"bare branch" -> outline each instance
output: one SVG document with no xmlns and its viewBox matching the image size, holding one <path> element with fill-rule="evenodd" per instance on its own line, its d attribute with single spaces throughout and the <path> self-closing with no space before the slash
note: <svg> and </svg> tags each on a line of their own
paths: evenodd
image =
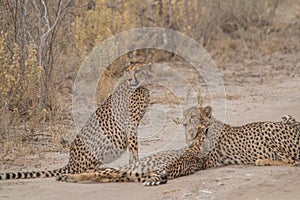
<svg viewBox="0 0 300 200">
<path fill-rule="evenodd" d="M 38 24 L 39 28 L 38 29 L 38 34 L 40 38 L 41 36 L 41 32 L 42 28 L 41 24 L 41 20 L 40 16 L 41 16 L 40 10 L 37 5 L 35 1 L 36 0 L 32 0 L 32 2 L 36 11 L 37 11 Z"/>
<path fill-rule="evenodd" d="M 58 4 L 58 9 L 57 11 L 55 20 L 52 26 L 48 28 L 48 30 L 43 34 L 41 39 L 44 40 L 47 36 L 53 29 L 58 24 L 58 20 L 59 21 L 61 16 L 60 16 L 61 14 L 62 0 L 60 0 Z"/>
<path fill-rule="evenodd" d="M 29 36 L 31 43 L 32 41 L 35 47 L 36 48 L 37 48 L 37 44 L 35 40 L 27 26 L 26 20 L 24 19 L 27 19 L 28 13 L 27 7 L 28 5 L 28 0 L 25 0 L 23 8 L 24 12 L 24 17 L 22 19 L 23 29 L 24 35 L 25 33 L 28 37 Z"/>
<path fill-rule="evenodd" d="M 41 2 L 44 8 L 44 20 L 45 18 L 47 28 L 50 29 L 50 24 L 48 10 L 47 5 L 46 5 L 44 0 L 41 0 Z"/>
</svg>

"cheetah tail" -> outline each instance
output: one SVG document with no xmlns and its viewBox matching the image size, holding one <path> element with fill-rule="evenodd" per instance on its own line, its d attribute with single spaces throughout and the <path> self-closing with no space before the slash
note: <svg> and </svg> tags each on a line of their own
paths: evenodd
<svg viewBox="0 0 300 200">
<path fill-rule="evenodd" d="M 68 166 L 66 166 L 64 167 L 59 169 L 42 171 L 22 172 L 16 172 L 0 173 L 0 180 L 18 179 L 25 179 L 42 178 L 47 178 L 59 176 L 59 175 L 68 173 Z"/>
</svg>

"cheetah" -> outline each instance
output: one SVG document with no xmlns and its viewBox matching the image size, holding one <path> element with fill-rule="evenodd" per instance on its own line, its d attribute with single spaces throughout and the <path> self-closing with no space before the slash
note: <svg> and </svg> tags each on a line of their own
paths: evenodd
<svg viewBox="0 0 300 200">
<path fill-rule="evenodd" d="M 138 159 L 137 134 L 137 128 L 148 107 L 150 99 L 150 95 L 149 91 L 144 84 L 150 84 L 153 77 L 153 68 L 152 64 L 147 64 L 133 63 L 127 69 L 127 78 L 117 86 L 113 93 L 109 96 L 105 102 L 97 108 L 71 143 L 70 147 L 69 160 L 66 166 L 59 169 L 45 171 L 29 172 L 5 173 L 0 174 L 0 180 L 11 179 L 17 179 L 55 177 L 62 174 L 75 174 L 98 168 L 101 164 L 110 162 L 116 159 L 128 149 L 130 156 L 129 163 L 135 163 Z"/>
<path fill-rule="evenodd" d="M 300 132 L 299 125 L 293 125 L 293 120 L 290 118 L 283 118 L 282 121 L 276 122 L 257 122 L 251 123 L 241 126 L 233 126 L 220 122 L 212 116 L 212 108 L 209 106 L 205 107 L 194 107 L 190 109 L 185 113 L 185 117 L 183 121 L 185 127 L 187 143 L 195 136 L 195 128 L 200 124 L 208 128 L 206 137 L 208 140 L 203 143 L 205 149 L 207 149 L 208 155 L 208 167 L 216 167 L 221 165 L 242 164 L 254 164 L 258 166 L 263 166 L 267 165 L 274 166 L 295 166 L 299 155 L 299 138 Z"/>
<path fill-rule="evenodd" d="M 207 168 L 207 161 L 203 153 L 202 145 L 205 135 L 205 127 L 200 125 L 197 130 L 197 134 L 192 140 L 190 145 L 177 150 L 172 150 L 159 152 L 141 159 L 137 162 L 133 164 L 126 165 L 122 167 L 118 168 L 102 167 L 91 171 L 78 174 L 67 174 L 59 176 L 57 180 L 69 182 L 76 182 L 89 181 L 106 183 L 109 182 L 142 182 L 146 186 L 153 186 L 166 183 L 168 179 L 171 179 L 192 174 L 196 172 Z"/>
</svg>

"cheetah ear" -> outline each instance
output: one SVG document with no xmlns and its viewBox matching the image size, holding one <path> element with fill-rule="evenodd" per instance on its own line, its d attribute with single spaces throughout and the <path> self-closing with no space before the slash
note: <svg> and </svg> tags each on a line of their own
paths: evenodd
<svg viewBox="0 0 300 200">
<path fill-rule="evenodd" d="M 125 68 L 125 72 L 133 71 L 132 70 L 134 67 L 134 65 L 130 60 L 129 64 L 128 62 Z"/>
<path fill-rule="evenodd" d="M 211 118 L 212 114 L 212 107 L 211 106 L 207 106 L 203 109 L 205 114 L 208 118 Z"/>
</svg>

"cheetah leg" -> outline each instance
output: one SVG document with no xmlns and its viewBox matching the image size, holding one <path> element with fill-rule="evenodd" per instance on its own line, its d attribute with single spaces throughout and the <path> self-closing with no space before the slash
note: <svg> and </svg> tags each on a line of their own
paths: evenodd
<svg viewBox="0 0 300 200">
<path fill-rule="evenodd" d="M 89 181 L 105 183 L 112 182 L 128 182 L 141 181 L 146 186 L 156 186 L 158 185 L 167 183 L 168 175 L 167 171 L 162 171 L 150 172 L 143 175 L 136 175 L 136 173 L 131 173 L 130 171 L 126 170 L 122 170 L 111 168 L 100 168 L 95 171 L 86 172 L 78 174 L 68 174 L 62 175 L 57 178 L 57 180 L 66 182 L 70 182 L 74 183 L 78 182 Z"/>
<path fill-rule="evenodd" d="M 276 143 L 275 141 L 271 141 L 269 144 L 273 152 L 275 152 L 278 159 L 279 160 L 267 159 L 258 159 L 255 161 L 255 165 L 258 166 L 295 166 L 296 164 L 294 159 L 292 159 L 288 152 L 285 151 L 283 147 L 277 144 Z"/>
<path fill-rule="evenodd" d="M 146 186 L 156 186 L 158 185 L 167 183 L 168 178 L 168 174 L 165 170 L 161 172 L 151 172 L 145 180 L 142 180 L 143 184 Z"/>
<path fill-rule="evenodd" d="M 60 181 L 67 182 L 71 182 L 75 183 L 76 182 L 91 181 L 95 179 L 96 175 L 96 173 L 94 172 L 84 172 L 86 173 L 74 174 L 65 174 L 57 177 L 57 180 Z"/>
<path fill-rule="evenodd" d="M 93 170 L 89 172 L 86 172 L 78 174 L 68 174 L 62 175 L 57 178 L 57 180 L 67 182 L 79 182 L 88 181 L 104 183 L 113 182 L 132 182 L 136 180 L 137 178 L 135 177 L 133 178 L 127 175 L 126 170 L 121 170 L 113 168 L 105 167 L 101 167 L 103 168 L 98 168 L 97 170 Z"/>
<path fill-rule="evenodd" d="M 129 163 L 129 164 L 133 164 L 137 161 L 139 160 L 138 153 L 138 147 L 137 136 L 137 132 L 132 128 L 134 130 L 129 131 L 127 138 L 128 138 L 128 148 L 130 156 Z"/>
<path fill-rule="evenodd" d="M 286 159 L 284 160 L 280 160 L 276 161 L 278 160 L 264 159 L 258 159 L 255 161 L 255 165 L 258 166 L 295 166 L 295 162 L 291 160 Z"/>
<path fill-rule="evenodd" d="M 103 176 L 96 172 L 89 172 L 91 173 L 85 172 L 87 173 L 75 174 L 68 174 L 62 175 L 57 178 L 57 180 L 65 182 L 70 182 L 74 183 L 79 182 L 98 182 L 103 183 L 114 182 L 118 182 L 119 178 L 115 178 Z"/>
<path fill-rule="evenodd" d="M 276 145 L 271 143 L 271 147 L 272 151 L 276 152 L 278 159 L 279 160 L 267 159 L 258 159 L 255 161 L 255 165 L 258 166 L 295 166 L 295 161 L 291 158 L 290 158 L 289 154 L 285 152 L 282 148 L 282 147 Z"/>
</svg>

